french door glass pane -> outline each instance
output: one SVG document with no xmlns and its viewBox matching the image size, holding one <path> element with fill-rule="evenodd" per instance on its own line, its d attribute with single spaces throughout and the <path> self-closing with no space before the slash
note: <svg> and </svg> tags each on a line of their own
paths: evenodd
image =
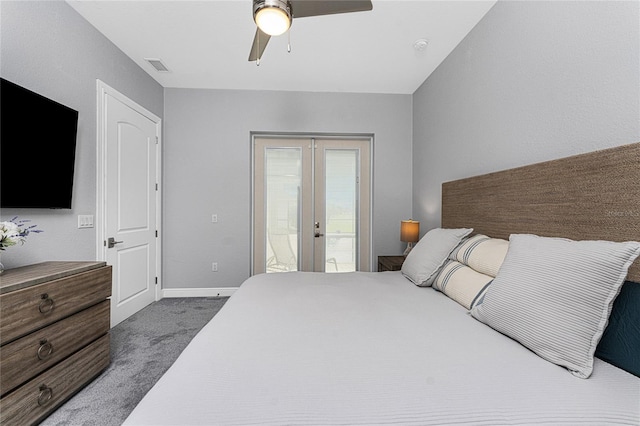
<svg viewBox="0 0 640 426">
<path fill-rule="evenodd" d="M 325 154 L 325 215 L 326 221 L 325 228 L 325 272 L 350 272 L 356 270 L 357 260 L 357 219 L 358 215 L 357 206 L 357 182 L 358 150 L 326 149 Z"/>
<path fill-rule="evenodd" d="M 299 263 L 299 223 L 302 153 L 301 148 L 267 148 L 265 154 L 265 181 L 266 245 L 266 272 L 298 271 Z"/>
</svg>

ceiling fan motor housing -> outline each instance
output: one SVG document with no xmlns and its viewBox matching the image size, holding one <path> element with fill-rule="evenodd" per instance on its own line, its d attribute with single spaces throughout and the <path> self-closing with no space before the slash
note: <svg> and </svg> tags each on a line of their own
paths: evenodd
<svg viewBox="0 0 640 426">
<path fill-rule="evenodd" d="M 292 19 L 292 11 L 291 4 L 289 0 L 253 0 L 253 14 L 254 20 L 260 28 L 260 21 L 259 16 L 262 10 L 263 13 L 276 9 L 278 14 L 283 13 L 285 14 L 288 20 L 288 24 L 285 30 L 291 25 Z M 277 34 L 269 34 L 272 35 L 279 35 Z"/>
</svg>

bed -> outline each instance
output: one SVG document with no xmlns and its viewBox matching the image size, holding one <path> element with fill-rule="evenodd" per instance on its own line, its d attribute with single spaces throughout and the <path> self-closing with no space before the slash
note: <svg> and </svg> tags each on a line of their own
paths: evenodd
<svg viewBox="0 0 640 426">
<path fill-rule="evenodd" d="M 127 418 L 125 425 L 403 425 L 640 424 L 640 375 L 635 369 L 640 356 L 639 302 L 640 272 L 638 261 L 640 234 L 640 144 L 634 144 L 443 184 L 442 228 L 428 232 L 408 256 L 402 271 L 331 274 L 296 272 L 255 275 L 247 280 L 196 337 Z M 579 351 L 582 332 L 589 334 L 584 366 L 558 360 L 548 354 L 549 346 L 569 344 L 568 351 Z M 527 294 L 531 274 L 543 285 L 561 275 L 579 276 L 568 294 L 554 294 L 559 286 Z M 539 249 L 541 261 L 524 275 L 519 261 L 528 264 L 533 248 Z M 567 258 L 555 254 L 574 252 L 580 260 L 586 251 L 587 260 L 572 268 Z M 532 320 L 555 321 L 550 331 L 534 322 L 531 329 L 522 328 L 532 313 Z M 574 321 L 576 328 L 548 339 L 543 332 L 555 333 Z M 584 306 L 593 305 L 596 318 L 581 317 Z M 562 270 L 538 266 L 552 264 L 562 258 Z M 599 263 L 603 247 L 613 257 Z M 437 270 L 424 274 L 426 264 L 433 261 Z M 543 334 L 543 339 L 531 344 L 530 334 Z M 582 330 L 591 321 L 599 331 Z M 551 308 L 556 301 L 563 304 L 557 313 Z M 531 309 L 531 299 L 545 300 Z M 481 246 L 493 247 L 480 257 Z M 484 283 L 479 278 L 475 273 L 489 277 Z M 600 296 L 600 281 L 607 289 Z M 526 305 L 508 305 L 525 300 Z"/>
</svg>

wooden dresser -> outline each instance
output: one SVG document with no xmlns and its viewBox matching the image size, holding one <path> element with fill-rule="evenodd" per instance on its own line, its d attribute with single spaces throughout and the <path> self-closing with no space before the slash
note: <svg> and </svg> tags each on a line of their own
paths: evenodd
<svg viewBox="0 0 640 426">
<path fill-rule="evenodd" d="M 110 364 L 110 304 L 112 267 L 103 262 L 46 262 L 7 270 L 0 277 L 0 425 L 27 425 L 39 422 L 103 371 Z"/>
</svg>

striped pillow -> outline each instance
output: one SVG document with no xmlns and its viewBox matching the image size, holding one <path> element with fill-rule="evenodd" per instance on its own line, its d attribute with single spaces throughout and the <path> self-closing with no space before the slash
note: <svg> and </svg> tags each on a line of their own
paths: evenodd
<svg viewBox="0 0 640 426">
<path fill-rule="evenodd" d="M 473 308 L 480 299 L 492 281 L 494 277 L 482 274 L 463 264 L 454 260 L 448 260 L 436 278 L 433 284 L 433 288 L 444 293 L 446 295 L 468 309 Z"/>
<path fill-rule="evenodd" d="M 615 299 L 626 276 L 628 268 L 640 254 L 640 242 L 581 241 L 515 234 L 510 237 L 509 248 L 503 265 L 480 303 L 471 310 L 472 316 L 500 332 L 516 340 L 546 360 L 569 369 L 576 377 L 587 378 L 592 374 L 594 352 L 605 328 Z"/>
<path fill-rule="evenodd" d="M 509 242 L 503 239 L 491 238 L 485 235 L 477 234 L 465 240 L 450 254 L 449 259 L 457 261 L 470 267 L 480 273 L 494 277 L 497 275 L 499 269 L 503 262 L 509 246 Z"/>
</svg>

